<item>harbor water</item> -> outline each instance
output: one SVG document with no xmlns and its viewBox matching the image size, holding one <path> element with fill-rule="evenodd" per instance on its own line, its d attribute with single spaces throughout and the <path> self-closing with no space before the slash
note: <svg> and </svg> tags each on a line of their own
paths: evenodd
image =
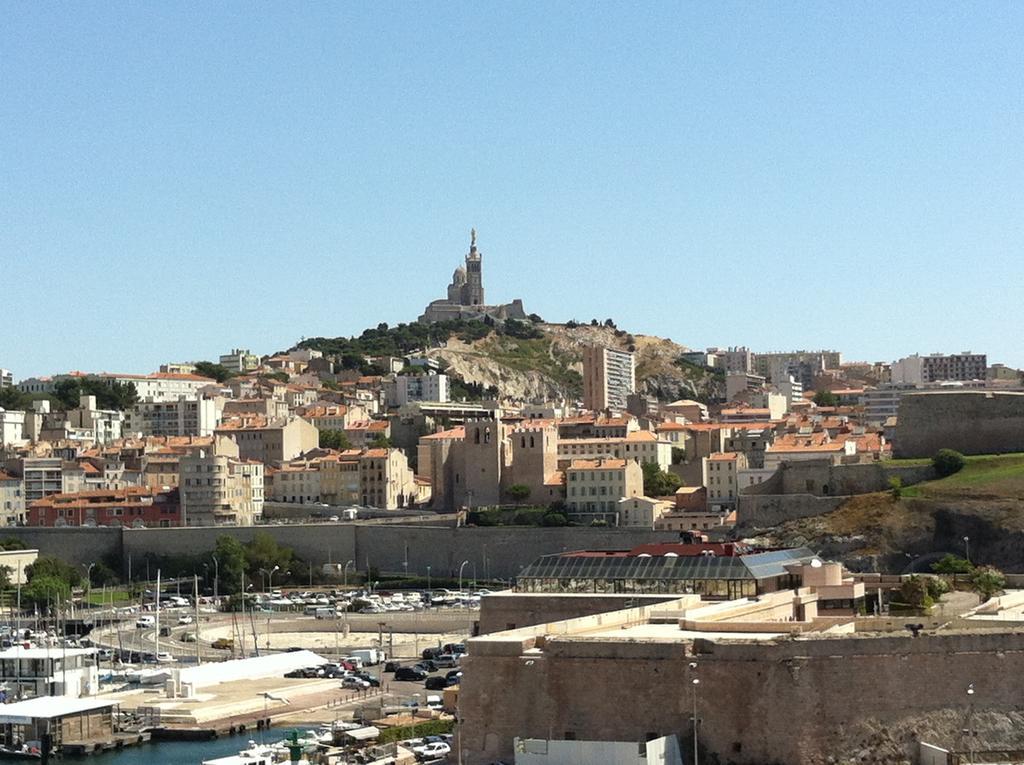
<svg viewBox="0 0 1024 765">
<path fill-rule="evenodd" d="M 53 761 L 66 764 L 77 763 L 81 765 L 199 765 L 205 760 L 228 756 L 247 748 L 250 740 L 261 743 L 260 732 L 255 730 L 243 735 L 227 736 L 207 741 L 184 741 L 154 742 L 80 758 L 64 758 Z M 287 726 L 280 726 L 263 732 L 266 743 L 270 744 L 284 739 L 294 728 Z M 307 729 L 300 726 L 299 731 Z"/>
</svg>

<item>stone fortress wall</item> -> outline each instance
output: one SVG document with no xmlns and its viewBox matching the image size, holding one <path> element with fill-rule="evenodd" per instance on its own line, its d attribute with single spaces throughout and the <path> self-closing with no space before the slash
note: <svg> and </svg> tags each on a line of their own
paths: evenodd
<svg viewBox="0 0 1024 765">
<path fill-rule="evenodd" d="M 965 454 L 992 454 L 1024 451 L 1024 393 L 980 391 L 931 391 L 904 394 L 900 400 L 894 449 L 897 457 L 930 457 L 943 448 L 950 448 Z"/>
</svg>

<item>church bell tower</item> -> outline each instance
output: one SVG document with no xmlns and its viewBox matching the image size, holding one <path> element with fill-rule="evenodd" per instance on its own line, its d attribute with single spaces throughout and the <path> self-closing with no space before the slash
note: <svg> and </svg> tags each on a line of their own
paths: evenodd
<svg viewBox="0 0 1024 765">
<path fill-rule="evenodd" d="M 471 231 L 471 243 L 470 250 L 466 257 L 466 282 L 462 289 L 462 297 L 461 304 L 467 306 L 480 306 L 485 305 L 484 292 L 482 281 L 482 257 L 476 246 L 476 232 L 474 227 Z"/>
</svg>

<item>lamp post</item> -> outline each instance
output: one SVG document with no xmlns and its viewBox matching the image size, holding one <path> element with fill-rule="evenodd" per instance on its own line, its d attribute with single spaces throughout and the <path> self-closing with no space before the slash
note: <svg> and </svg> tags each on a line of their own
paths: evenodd
<svg viewBox="0 0 1024 765">
<path fill-rule="evenodd" d="M 963 536 L 963 540 L 965 547 L 965 558 L 968 564 L 970 563 L 969 542 L 969 536 Z"/>
<path fill-rule="evenodd" d="M 354 570 L 354 560 L 348 560 L 345 564 L 343 570 L 343 586 L 347 588 L 347 572 L 349 565 L 352 565 Z"/>
<path fill-rule="evenodd" d="M 91 596 L 91 589 L 92 585 L 91 580 L 91 570 L 95 565 L 94 561 L 93 563 L 89 563 L 86 567 L 87 573 L 87 598 L 86 602 L 89 603 L 89 599 Z"/>
<path fill-rule="evenodd" d="M 969 704 L 968 719 L 968 726 L 965 732 L 968 740 L 968 764 L 971 765 L 973 762 L 973 736 L 971 726 L 973 723 L 973 696 L 975 692 L 974 684 L 970 683 L 967 688 L 967 692 Z"/>
<path fill-rule="evenodd" d="M 461 564 L 459 568 L 459 592 L 461 597 L 463 586 L 463 572 L 464 568 L 469 562 L 468 560 L 464 560 Z"/>
<path fill-rule="evenodd" d="M 212 555 L 211 558 L 214 563 L 215 567 L 214 590 L 214 602 L 217 603 L 218 602 L 219 568 L 219 561 L 216 555 Z"/>
<path fill-rule="evenodd" d="M 693 761 L 694 765 L 699 765 L 698 738 L 697 696 L 700 681 L 698 677 L 693 677 L 692 681 L 693 727 Z M 697 666 L 697 662 L 690 662 L 689 667 L 696 675 Z"/>
<path fill-rule="evenodd" d="M 427 587 L 428 593 L 431 589 L 431 566 L 427 564 L 426 568 L 427 576 Z"/>
</svg>

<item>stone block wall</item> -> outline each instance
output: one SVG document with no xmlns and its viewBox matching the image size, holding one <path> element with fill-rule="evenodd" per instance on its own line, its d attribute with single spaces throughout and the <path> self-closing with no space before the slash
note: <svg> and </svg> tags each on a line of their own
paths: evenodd
<svg viewBox="0 0 1024 765">
<path fill-rule="evenodd" d="M 1024 393 L 980 391 L 926 392 L 906 394 L 900 398 L 896 436 L 894 448 L 898 457 L 931 457 L 941 448 L 950 448 L 966 454 L 992 454 L 1024 451 Z"/>
</svg>

